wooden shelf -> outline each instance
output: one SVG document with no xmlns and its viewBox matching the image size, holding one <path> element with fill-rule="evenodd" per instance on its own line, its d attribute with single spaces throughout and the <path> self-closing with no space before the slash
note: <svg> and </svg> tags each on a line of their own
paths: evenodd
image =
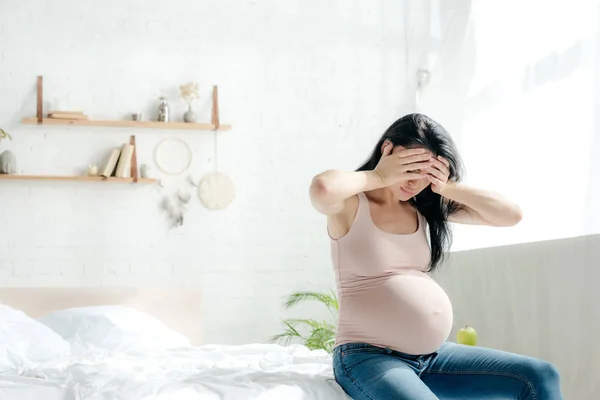
<svg viewBox="0 0 600 400">
<path fill-rule="evenodd" d="M 21 123 L 33 125 L 63 125 L 98 127 L 114 127 L 135 128 L 158 129 L 191 130 L 216 130 L 215 124 L 205 123 L 166 122 L 148 121 L 139 121 L 117 120 L 113 121 L 109 120 L 73 120 L 50 118 L 43 118 L 41 123 L 34 117 L 23 119 Z M 227 130 L 231 129 L 231 125 L 226 125 L 220 124 L 217 130 Z"/>
<path fill-rule="evenodd" d="M 43 105 L 43 76 L 37 76 L 37 94 L 36 117 L 23 118 L 22 123 L 27 124 L 44 125 L 60 125 L 110 127 L 139 128 L 156 129 L 200 130 L 230 130 L 232 125 L 220 124 L 218 101 L 218 87 L 213 85 L 212 96 L 212 104 L 211 123 L 162 122 L 154 121 L 113 120 L 75 120 L 52 118 L 44 118 Z"/>
<path fill-rule="evenodd" d="M 41 175 L 4 174 L 0 174 L 0 180 L 33 180 L 56 181 L 81 181 L 104 182 L 134 183 L 134 178 L 128 177 L 129 178 L 111 177 L 107 178 L 100 176 L 63 176 Z M 149 184 L 156 183 L 158 179 L 144 178 L 138 178 L 136 183 L 142 183 Z"/>
</svg>

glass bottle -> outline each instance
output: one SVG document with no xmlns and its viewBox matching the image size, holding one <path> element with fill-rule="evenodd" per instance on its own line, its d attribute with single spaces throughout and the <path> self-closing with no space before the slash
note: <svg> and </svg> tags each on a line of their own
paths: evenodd
<svg viewBox="0 0 600 400">
<path fill-rule="evenodd" d="M 160 97 L 160 102 L 158 110 L 158 116 L 157 120 L 160 122 L 169 122 L 169 107 L 167 103 L 167 101 L 165 97 Z"/>
</svg>

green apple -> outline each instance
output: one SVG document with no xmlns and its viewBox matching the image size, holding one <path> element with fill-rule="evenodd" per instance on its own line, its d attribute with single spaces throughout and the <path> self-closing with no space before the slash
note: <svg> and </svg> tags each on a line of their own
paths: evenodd
<svg viewBox="0 0 600 400">
<path fill-rule="evenodd" d="M 476 346 L 477 342 L 477 333 L 475 329 L 469 326 L 465 326 L 465 327 L 460 329 L 457 333 L 457 343 L 465 345 Z"/>
</svg>

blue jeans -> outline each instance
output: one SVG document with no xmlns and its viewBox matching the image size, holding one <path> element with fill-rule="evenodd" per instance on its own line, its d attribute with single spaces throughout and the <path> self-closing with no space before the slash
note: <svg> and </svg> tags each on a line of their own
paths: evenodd
<svg viewBox="0 0 600 400">
<path fill-rule="evenodd" d="M 466 399 L 489 400 L 493 399 L 538 400 L 562 400 L 558 372 L 550 363 L 529 357 L 481 347 L 460 345 L 448 341 L 434 353 L 420 356 L 410 355 L 388 349 L 376 347 L 363 343 L 354 343 L 337 346 L 334 350 L 333 359 L 334 374 L 337 382 L 352 399 L 387 400 L 451 400 Z"/>
</svg>

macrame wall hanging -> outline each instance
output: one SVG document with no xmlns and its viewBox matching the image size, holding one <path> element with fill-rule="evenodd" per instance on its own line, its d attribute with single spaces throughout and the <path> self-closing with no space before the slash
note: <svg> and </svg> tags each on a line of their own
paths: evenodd
<svg viewBox="0 0 600 400">
<path fill-rule="evenodd" d="M 218 135 L 215 130 L 214 135 L 213 164 L 214 170 L 204 175 L 198 185 L 198 197 L 201 202 L 206 208 L 214 210 L 226 209 L 234 200 L 236 196 L 236 189 L 234 181 L 227 175 L 218 169 Z"/>
</svg>

